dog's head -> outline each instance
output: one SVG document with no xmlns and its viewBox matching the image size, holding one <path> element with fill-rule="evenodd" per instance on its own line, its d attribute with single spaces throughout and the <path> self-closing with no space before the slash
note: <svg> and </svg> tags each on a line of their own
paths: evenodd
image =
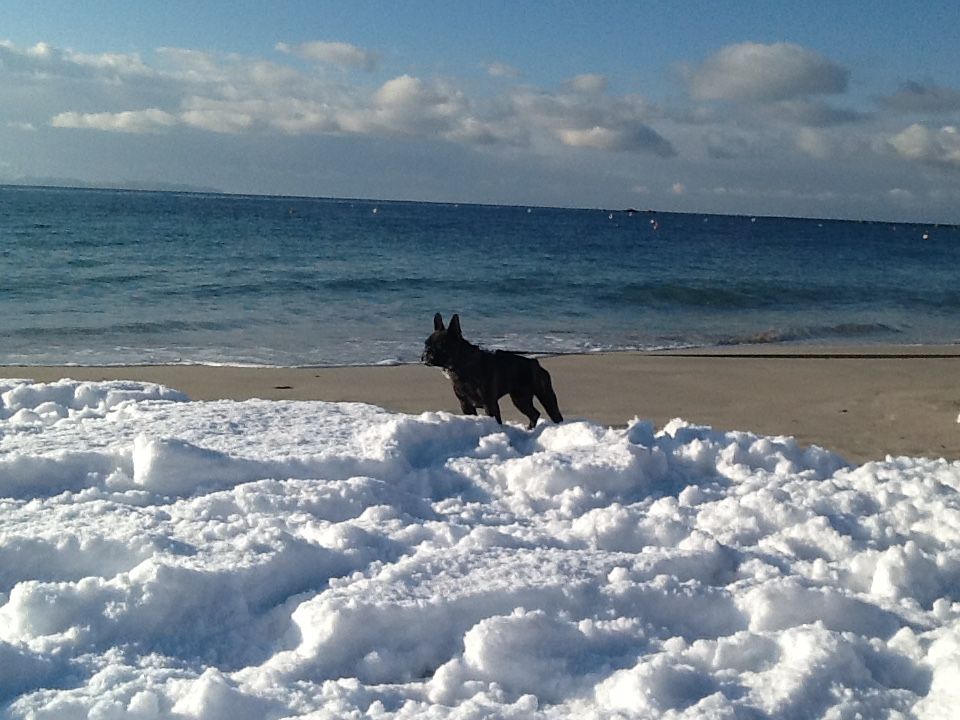
<svg viewBox="0 0 960 720">
<path fill-rule="evenodd" d="M 459 354 L 460 349 L 464 341 L 462 336 L 458 314 L 453 314 L 448 327 L 444 326 L 441 314 L 437 313 L 434 317 L 434 332 L 426 339 L 421 360 L 426 365 L 444 368 L 452 368 Z"/>
</svg>

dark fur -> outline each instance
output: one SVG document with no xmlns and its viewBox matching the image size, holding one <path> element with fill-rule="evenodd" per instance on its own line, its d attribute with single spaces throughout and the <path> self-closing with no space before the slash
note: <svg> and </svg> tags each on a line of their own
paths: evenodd
<svg viewBox="0 0 960 720">
<path fill-rule="evenodd" d="M 529 429 L 534 428 L 540 415 L 533 403 L 533 397 L 537 398 L 551 419 L 558 424 L 563 420 L 548 372 L 534 359 L 506 351 L 486 351 L 465 340 L 462 335 L 458 315 L 452 317 L 449 326 L 445 328 L 440 313 L 434 316 L 434 332 L 427 338 L 421 361 L 428 365 L 442 368 L 453 383 L 454 391 L 465 414 L 475 415 L 478 407 L 502 424 L 498 400 L 508 393 L 514 404 L 529 420 Z"/>
</svg>

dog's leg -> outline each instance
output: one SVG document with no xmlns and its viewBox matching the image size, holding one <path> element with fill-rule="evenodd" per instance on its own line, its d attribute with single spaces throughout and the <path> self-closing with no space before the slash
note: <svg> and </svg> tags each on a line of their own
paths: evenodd
<svg viewBox="0 0 960 720">
<path fill-rule="evenodd" d="M 563 418 L 560 411 L 557 398 L 552 387 L 552 382 L 549 373 L 543 368 L 538 366 L 536 375 L 535 388 L 535 395 L 542 405 L 553 422 L 558 423 L 562 422 Z"/>
<path fill-rule="evenodd" d="M 476 406 L 466 396 L 461 394 L 455 387 L 454 389 L 462 411 L 465 415 L 477 415 Z"/>
<path fill-rule="evenodd" d="M 511 393 L 510 396 L 513 403 L 529 420 L 528 429 L 534 429 L 540 414 L 533 404 L 533 396 L 530 394 L 525 394 Z"/>
<path fill-rule="evenodd" d="M 497 423 L 502 425 L 502 420 L 501 413 L 498 401 L 496 397 L 488 395 L 488 396 L 485 400 L 485 410 L 488 416 L 490 416 L 496 419 Z"/>
</svg>

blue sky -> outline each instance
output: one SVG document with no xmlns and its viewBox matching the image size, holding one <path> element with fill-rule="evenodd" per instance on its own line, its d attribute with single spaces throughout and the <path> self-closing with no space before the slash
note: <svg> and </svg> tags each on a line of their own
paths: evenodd
<svg viewBox="0 0 960 720">
<path fill-rule="evenodd" d="M 960 222 L 960 5 L 946 2 L 475 2 L 88 2 L 0 2 L 0 182 L 61 181 L 142 186 L 197 186 L 231 192 L 602 207 L 652 207 L 667 210 Z"/>
</svg>

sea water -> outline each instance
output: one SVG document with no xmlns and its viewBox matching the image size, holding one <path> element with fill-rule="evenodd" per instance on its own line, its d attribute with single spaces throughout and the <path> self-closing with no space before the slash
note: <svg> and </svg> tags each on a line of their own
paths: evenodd
<svg viewBox="0 0 960 720">
<path fill-rule="evenodd" d="M 416 362 L 435 313 L 459 313 L 466 337 L 487 346 L 551 353 L 768 343 L 952 343 L 960 341 L 960 232 L 957 227 L 784 218 L 679 214 L 647 211 L 488 206 L 354 200 L 46 188 L 0 187 L 0 364 L 220 363 L 295 366 Z"/>
</svg>

